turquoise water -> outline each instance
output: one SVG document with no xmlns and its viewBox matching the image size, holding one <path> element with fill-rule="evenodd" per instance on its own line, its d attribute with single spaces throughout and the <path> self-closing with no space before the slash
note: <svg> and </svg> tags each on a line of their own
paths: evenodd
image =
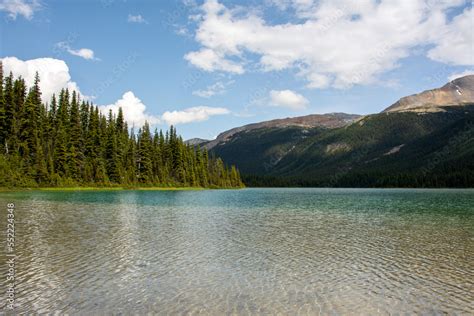
<svg viewBox="0 0 474 316">
<path fill-rule="evenodd" d="M 474 297 L 474 190 L 382 190 L 360 189 L 246 189 L 242 190 L 178 191 L 42 192 L 0 193 L 0 224 L 6 228 L 7 203 L 15 203 L 16 237 L 16 313 L 131 314 L 276 315 L 314 315 L 338 314 L 342 315 L 431 314 L 472 314 Z M 0 272 L 3 277 L 7 272 L 5 247 L 1 248 Z M 6 311 L 4 290 L 0 294 L 0 309 Z M 6 277 L 1 278 L 2 289 L 6 288 Z"/>
</svg>

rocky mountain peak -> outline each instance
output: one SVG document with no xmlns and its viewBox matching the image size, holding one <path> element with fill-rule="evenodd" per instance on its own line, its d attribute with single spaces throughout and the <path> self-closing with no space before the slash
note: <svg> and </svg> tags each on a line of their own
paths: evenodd
<svg viewBox="0 0 474 316">
<path fill-rule="evenodd" d="M 444 110 L 440 107 L 474 104 L 474 75 L 468 75 L 454 80 L 439 88 L 430 90 L 404 97 L 383 111 L 384 112 L 438 112 Z"/>
</svg>

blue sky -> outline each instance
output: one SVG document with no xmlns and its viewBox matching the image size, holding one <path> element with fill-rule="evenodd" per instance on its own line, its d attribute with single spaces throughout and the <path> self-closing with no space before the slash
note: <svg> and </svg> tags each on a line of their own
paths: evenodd
<svg viewBox="0 0 474 316">
<path fill-rule="evenodd" d="M 146 118 L 160 129 L 174 123 L 184 138 L 212 138 L 222 131 L 241 125 L 270 119 L 318 113 L 339 112 L 365 114 L 379 112 L 403 96 L 445 84 L 449 77 L 473 72 L 473 12 L 469 1 L 374 1 L 321 0 L 207 1 L 176 0 L 164 1 L 101 0 L 97 1 L 54 1 L 0 0 L 0 54 L 5 68 L 28 79 L 38 70 L 46 78 L 42 83 L 45 97 L 64 86 L 77 89 L 104 109 L 126 108 L 130 120 L 140 125 Z"/>
</svg>

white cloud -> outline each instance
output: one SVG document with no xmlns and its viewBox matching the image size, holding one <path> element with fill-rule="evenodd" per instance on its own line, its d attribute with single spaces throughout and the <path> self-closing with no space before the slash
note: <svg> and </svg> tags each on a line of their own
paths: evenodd
<svg viewBox="0 0 474 316">
<path fill-rule="evenodd" d="M 220 115 L 229 114 L 230 112 L 227 108 L 217 107 L 199 106 L 189 108 L 179 111 L 167 111 L 163 113 L 162 118 L 167 124 L 172 125 L 184 124 L 194 122 L 204 121 L 209 119 L 209 117 L 216 115 Z"/>
<path fill-rule="evenodd" d="M 192 94 L 195 95 L 205 98 L 207 98 L 211 97 L 215 95 L 223 94 L 226 90 L 227 86 L 228 86 L 234 82 L 235 81 L 230 81 L 225 83 L 220 81 L 209 86 L 205 89 L 193 91 Z"/>
<path fill-rule="evenodd" d="M 133 23 L 144 24 L 148 24 L 147 20 L 144 19 L 141 14 L 135 15 L 129 14 L 127 20 L 128 22 Z"/>
<path fill-rule="evenodd" d="M 468 69 L 460 73 L 456 73 L 452 74 L 448 77 L 449 81 L 451 81 L 455 79 L 469 75 L 474 75 L 474 69 Z"/>
<path fill-rule="evenodd" d="M 15 20 L 19 14 L 29 20 L 33 17 L 35 11 L 41 7 L 37 0 L 30 0 L 32 1 L 24 0 L 0 0 L 0 11 L 4 11 L 7 12 L 9 17 L 14 20 Z"/>
<path fill-rule="evenodd" d="M 224 71 L 232 73 L 240 74 L 244 73 L 243 66 L 233 61 L 226 59 L 224 55 L 217 52 L 211 49 L 202 49 L 195 52 L 191 52 L 185 55 L 185 59 L 194 65 L 206 71 L 211 72 L 217 70 Z"/>
<path fill-rule="evenodd" d="M 288 108 L 294 110 L 302 110 L 308 107 L 309 101 L 303 96 L 290 90 L 283 90 L 279 91 L 275 90 L 271 90 L 269 96 L 270 104 L 274 106 Z"/>
<path fill-rule="evenodd" d="M 75 90 L 80 93 L 79 87 L 71 78 L 67 64 L 62 60 L 50 58 L 41 58 L 23 61 L 15 57 L 6 57 L 2 59 L 5 75 L 8 75 L 11 71 L 15 77 L 22 76 L 28 86 L 32 86 L 33 85 L 36 72 L 38 72 L 40 77 L 40 88 L 42 92 L 42 98 L 43 102 L 50 102 L 53 94 L 58 93 L 63 88 L 67 88 L 71 90 Z"/>
<path fill-rule="evenodd" d="M 428 52 L 428 56 L 433 59 L 442 62 L 455 65 L 474 65 L 474 38 L 473 34 L 474 30 L 474 12 L 471 8 L 463 10 L 465 11 L 453 19 L 452 23 L 448 25 L 440 32 L 436 32 L 437 39 L 437 46 Z"/>
<path fill-rule="evenodd" d="M 86 48 L 76 49 L 78 50 L 73 49 L 65 42 L 60 42 L 55 45 L 59 48 L 66 51 L 72 55 L 77 56 L 83 58 L 87 60 L 100 60 L 94 56 L 94 51 L 90 49 Z"/>
<path fill-rule="evenodd" d="M 377 80 L 381 74 L 398 67 L 401 59 L 409 56 L 414 50 L 434 45 L 429 54 L 430 58 L 462 64 L 471 64 L 468 54 L 472 55 L 472 26 L 468 31 L 468 22 L 473 10 L 466 10 L 461 17 L 457 17 L 451 22 L 447 21 L 446 10 L 466 3 L 462 0 L 443 1 L 417 0 L 405 1 L 371 0 L 356 1 L 344 0 L 277 0 L 272 2 L 282 9 L 293 8 L 287 12 L 296 16 L 300 22 L 294 22 L 292 15 L 287 23 L 276 24 L 267 22 L 251 8 L 247 9 L 241 7 L 229 8 L 215 0 L 208 0 L 200 7 L 202 14 L 193 19 L 199 24 L 194 38 L 201 46 L 198 50 L 186 53 L 185 59 L 195 66 L 206 71 L 220 71 L 242 74 L 256 55 L 255 63 L 263 71 L 290 69 L 296 69 L 298 74 L 307 80 L 309 88 L 323 88 L 328 87 L 345 88 L 357 84 L 370 84 Z M 454 45 L 444 45 L 452 40 Z"/>
<path fill-rule="evenodd" d="M 146 113 L 146 105 L 142 103 L 140 99 L 136 97 L 132 91 L 128 91 L 123 94 L 122 98 L 117 101 L 113 104 L 98 107 L 106 116 L 111 109 L 114 114 L 117 114 L 120 107 L 121 107 L 124 115 L 124 117 L 130 127 L 140 127 L 147 121 L 150 125 L 154 125 L 159 123 L 160 121 L 159 117 Z"/>
<path fill-rule="evenodd" d="M 308 72 L 306 76 L 309 82 L 307 86 L 309 88 L 325 88 L 329 86 L 330 84 L 330 80 L 328 76 L 320 74 L 313 72 Z"/>
<path fill-rule="evenodd" d="M 68 50 L 69 53 L 73 55 L 81 57 L 88 60 L 93 60 L 95 59 L 93 50 L 85 48 L 80 48 L 82 49 L 74 50 L 72 49 Z"/>
</svg>

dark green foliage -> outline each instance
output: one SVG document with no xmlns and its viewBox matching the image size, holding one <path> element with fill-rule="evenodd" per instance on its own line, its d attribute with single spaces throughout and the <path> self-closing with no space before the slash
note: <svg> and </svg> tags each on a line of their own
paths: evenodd
<svg viewBox="0 0 474 316">
<path fill-rule="evenodd" d="M 41 102 L 40 79 L 37 74 L 34 86 L 28 92 L 24 80 L 20 78 L 14 80 L 12 73 L 4 79 L 0 63 L 0 187 L 72 186 L 79 185 L 106 186 L 113 185 L 136 186 L 144 185 L 157 186 L 230 187 L 243 187 L 239 173 L 235 167 L 228 168 L 220 159 L 210 159 L 205 150 L 186 145 L 173 126 L 164 136 L 162 131 L 157 131 L 152 135 L 149 124 L 145 123 L 136 136 L 133 129 L 130 134 L 121 108 L 115 116 L 111 111 L 106 118 L 96 106 L 81 100 L 74 90 L 71 94 L 67 89 L 60 91 L 59 98 L 53 97 L 50 104 L 46 106 Z"/>
<path fill-rule="evenodd" d="M 3 87 L 3 80 L 4 82 L 3 75 L 3 65 L 4 64 L 0 63 L 0 131 L 1 129 L 0 138 L 0 144 L 4 144 L 5 139 L 7 135 L 6 130 L 6 124 L 5 126 L 6 120 L 6 114 L 5 103 Z"/>
<path fill-rule="evenodd" d="M 138 161 L 137 159 L 138 167 L 138 178 L 140 182 L 145 183 L 153 183 L 152 153 L 152 144 L 150 131 L 148 123 L 145 124 L 140 132 L 139 130 L 138 143 Z"/>
<path fill-rule="evenodd" d="M 367 116 L 361 120 L 345 127 L 333 129 L 304 129 L 295 127 L 275 129 L 264 129 L 249 131 L 235 135 L 224 144 L 213 147 L 213 152 L 228 163 L 236 165 L 242 171 L 244 182 L 249 186 L 305 186 L 328 187 L 474 187 L 474 104 L 456 107 L 445 107 L 443 112 L 429 113 L 384 113 Z"/>
</svg>

